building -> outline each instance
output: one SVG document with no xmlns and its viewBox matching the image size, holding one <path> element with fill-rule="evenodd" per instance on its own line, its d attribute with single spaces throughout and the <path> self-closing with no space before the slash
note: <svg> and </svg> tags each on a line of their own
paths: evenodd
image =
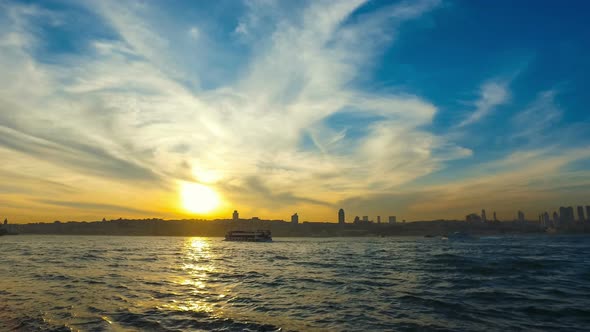
<svg viewBox="0 0 590 332">
<path fill-rule="evenodd" d="M 569 225 L 573 223 L 574 221 L 574 212 L 573 207 L 560 207 L 559 210 L 560 221 L 560 225 L 564 226 L 565 225 Z"/>
<path fill-rule="evenodd" d="M 369 221 L 368 216 L 363 216 L 362 219 L 363 222 L 368 223 Z"/>
<path fill-rule="evenodd" d="M 578 220 L 580 222 L 584 222 L 586 220 L 584 214 L 584 207 L 582 206 L 577 206 Z"/>
<path fill-rule="evenodd" d="M 296 212 L 295 214 L 291 216 L 291 223 L 294 224 L 298 224 L 299 220 L 298 214 Z"/>
<path fill-rule="evenodd" d="M 396 222 L 396 216 L 389 216 L 388 219 L 389 224 L 395 224 Z"/>
<path fill-rule="evenodd" d="M 556 227 L 560 225 L 560 219 L 559 215 L 555 210 L 552 215 L 553 226 L 555 226 Z"/>
<path fill-rule="evenodd" d="M 465 217 L 466 222 L 480 222 L 482 221 L 482 217 L 475 213 L 471 213 Z"/>
<path fill-rule="evenodd" d="M 239 219 L 239 214 L 237 210 L 234 210 L 232 217 L 233 222 L 234 221 L 238 221 Z"/>
<path fill-rule="evenodd" d="M 587 221 L 590 221 L 590 206 L 586 206 L 586 213 Z"/>
<path fill-rule="evenodd" d="M 380 224 L 381 222 L 381 217 L 379 216 L 377 216 L 377 223 Z"/>
<path fill-rule="evenodd" d="M 493 213 L 493 220 L 494 222 L 498 222 L 497 216 L 495 210 Z"/>
<path fill-rule="evenodd" d="M 487 219 L 485 209 L 482 209 L 482 211 L 481 218 L 483 222 L 487 222 Z"/>
<path fill-rule="evenodd" d="M 355 216 L 354 221 L 355 225 L 356 224 L 360 222 L 360 218 L 357 216 Z"/>
<path fill-rule="evenodd" d="M 517 213 L 517 221 L 523 222 L 525 221 L 525 217 L 524 212 L 523 212 L 519 210 Z"/>
<path fill-rule="evenodd" d="M 338 223 L 340 224 L 344 224 L 345 222 L 345 213 L 343 209 L 341 208 L 338 212 Z"/>
<path fill-rule="evenodd" d="M 549 227 L 553 226 L 548 212 L 544 212 L 542 215 L 542 223 L 543 227 Z"/>
</svg>

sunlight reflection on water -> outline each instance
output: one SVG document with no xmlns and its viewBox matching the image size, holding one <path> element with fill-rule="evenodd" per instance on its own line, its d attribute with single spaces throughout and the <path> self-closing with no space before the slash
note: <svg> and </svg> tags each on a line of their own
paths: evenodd
<svg viewBox="0 0 590 332">
<path fill-rule="evenodd" d="M 454 242 L 411 238 L 317 239 L 279 239 L 273 243 L 258 244 L 225 242 L 218 238 L 20 236 L 0 238 L 4 258 L 0 266 L 0 330 L 42 331 L 67 329 L 84 331 L 99 330 L 145 331 L 214 330 L 238 331 L 283 330 L 418 330 L 447 329 L 453 330 L 514 329 L 535 330 L 558 329 L 579 330 L 590 323 L 590 263 L 584 256 L 590 249 L 590 243 L 584 238 L 535 237 L 482 239 L 474 242 Z"/>
</svg>

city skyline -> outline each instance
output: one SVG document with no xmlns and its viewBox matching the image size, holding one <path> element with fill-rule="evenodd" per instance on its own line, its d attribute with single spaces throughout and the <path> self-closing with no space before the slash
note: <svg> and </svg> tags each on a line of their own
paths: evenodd
<svg viewBox="0 0 590 332">
<path fill-rule="evenodd" d="M 546 211 L 549 217 L 562 206 L 584 206 L 587 216 L 590 191 L 590 97 L 586 92 L 590 67 L 590 28 L 585 20 L 586 4 L 579 1 L 568 6 L 548 1 L 499 2 L 489 3 L 451 0 L 294 2 L 268 1 L 173 2 L 169 3 L 118 1 L 76 2 L 57 0 L 20 2 L 0 1 L 0 152 L 0 215 L 15 223 L 127 218 L 227 218 L 227 211 L 237 210 L 246 215 L 282 219 L 297 211 L 303 220 L 338 221 L 334 212 L 343 207 L 348 217 L 381 216 L 386 224 L 390 215 L 402 220 L 464 219 L 470 213 L 486 210 L 485 219 L 513 220 L 519 210 L 531 221 Z"/>
</svg>

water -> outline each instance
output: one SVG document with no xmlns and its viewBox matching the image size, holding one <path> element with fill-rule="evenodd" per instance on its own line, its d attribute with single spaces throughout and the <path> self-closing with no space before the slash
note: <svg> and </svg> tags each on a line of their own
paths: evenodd
<svg viewBox="0 0 590 332">
<path fill-rule="evenodd" d="M 70 236 L 20 236 L 0 236 L 0 330 L 33 331 L 194 331 L 327 330 L 331 331 L 390 330 L 548 330 L 589 331 L 590 321 L 590 237 L 566 237 L 556 236 L 487 238 L 457 241 L 417 238 L 276 239 L 275 243 L 230 243 L 218 238 Z"/>
</svg>

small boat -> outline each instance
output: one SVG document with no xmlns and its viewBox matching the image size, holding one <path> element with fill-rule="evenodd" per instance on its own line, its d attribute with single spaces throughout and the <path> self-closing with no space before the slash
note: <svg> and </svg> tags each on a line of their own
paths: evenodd
<svg viewBox="0 0 590 332">
<path fill-rule="evenodd" d="M 272 242 L 272 239 L 270 230 L 243 231 L 230 231 L 226 233 L 225 238 L 226 241 L 255 242 Z"/>
</svg>

